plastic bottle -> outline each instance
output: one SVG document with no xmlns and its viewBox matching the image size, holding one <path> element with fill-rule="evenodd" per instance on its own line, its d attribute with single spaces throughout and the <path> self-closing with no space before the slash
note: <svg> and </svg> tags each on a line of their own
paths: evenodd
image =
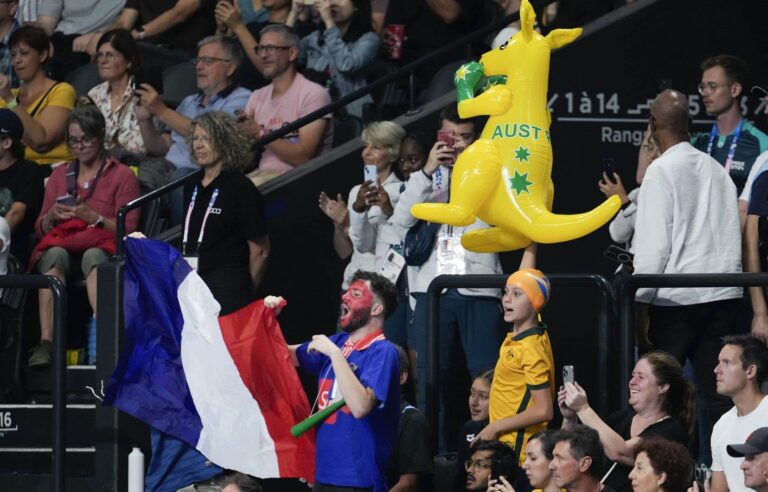
<svg viewBox="0 0 768 492">
<path fill-rule="evenodd" d="M 144 492 L 144 456 L 139 447 L 134 447 L 128 458 L 128 492 Z"/>
</svg>

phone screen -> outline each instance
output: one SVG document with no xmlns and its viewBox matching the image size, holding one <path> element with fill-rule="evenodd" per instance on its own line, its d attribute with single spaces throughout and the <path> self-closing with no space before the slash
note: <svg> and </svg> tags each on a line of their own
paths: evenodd
<svg viewBox="0 0 768 492">
<path fill-rule="evenodd" d="M 567 366 L 563 366 L 563 383 L 573 383 L 575 380 L 574 366 L 570 365 L 565 365 Z"/>
<path fill-rule="evenodd" d="M 377 172 L 376 165 L 370 164 L 366 164 L 364 167 L 364 181 L 372 184 L 377 186 Z"/>
<path fill-rule="evenodd" d="M 617 182 L 614 176 L 615 171 L 614 158 L 603 158 L 602 163 L 602 170 L 608 177 L 608 178 L 612 183 L 616 184 Z"/>
<path fill-rule="evenodd" d="M 77 205 L 77 200 L 75 197 L 68 195 L 64 195 L 57 198 L 57 203 L 61 205 L 72 207 L 78 206 Z"/>
</svg>

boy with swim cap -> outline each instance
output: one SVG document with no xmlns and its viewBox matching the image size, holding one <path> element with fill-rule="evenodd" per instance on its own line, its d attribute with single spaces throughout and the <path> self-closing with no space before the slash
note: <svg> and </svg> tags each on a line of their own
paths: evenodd
<svg viewBox="0 0 768 492">
<path fill-rule="evenodd" d="M 498 440 L 508 443 L 515 451 L 520 462 L 524 462 L 524 450 L 530 436 L 539 431 L 546 429 L 548 421 L 553 417 L 554 383 L 554 364 L 551 346 L 546 326 L 539 321 L 539 314 L 550 298 L 550 282 L 543 273 L 535 269 L 521 269 L 508 277 L 502 300 L 505 321 L 511 324 L 510 331 L 501 346 L 491 388 L 489 405 L 490 423 L 476 436 L 475 440 Z"/>
</svg>

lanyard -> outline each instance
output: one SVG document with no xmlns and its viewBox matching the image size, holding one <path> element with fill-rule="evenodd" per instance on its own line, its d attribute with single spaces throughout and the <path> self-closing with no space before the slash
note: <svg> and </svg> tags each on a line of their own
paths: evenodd
<svg viewBox="0 0 768 492">
<path fill-rule="evenodd" d="M 195 186 L 188 209 L 185 220 L 182 244 L 182 254 L 186 256 L 186 248 L 188 240 L 189 226 L 192 212 L 195 204 L 198 191 L 198 186 Z M 196 253 L 199 248 L 203 240 L 207 220 L 219 194 L 219 188 L 214 189 L 214 190 L 208 205 L 201 225 L 196 248 Z"/>
<path fill-rule="evenodd" d="M 744 123 L 744 119 L 742 118 L 733 134 L 733 138 L 727 155 L 726 161 L 724 165 L 726 172 L 730 173 L 737 145 Z M 714 123 L 711 130 L 707 148 L 707 154 L 711 156 L 714 142 L 718 135 L 717 124 Z"/>
</svg>

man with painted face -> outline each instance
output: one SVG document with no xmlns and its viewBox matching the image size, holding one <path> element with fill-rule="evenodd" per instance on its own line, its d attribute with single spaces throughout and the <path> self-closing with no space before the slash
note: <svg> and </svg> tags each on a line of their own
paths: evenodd
<svg viewBox="0 0 768 492">
<path fill-rule="evenodd" d="M 396 292 L 393 284 L 379 274 L 358 271 L 353 277 L 349 288 L 342 296 L 339 323 L 342 332 L 332 336 L 316 335 L 307 343 L 290 346 L 295 364 L 318 376 L 317 410 L 321 410 L 343 397 L 346 404 L 317 427 L 315 492 L 365 490 L 378 492 L 387 490 L 386 473 L 398 425 L 400 396 L 399 377 L 399 358 L 395 347 L 385 339 L 383 332 L 384 319 L 395 309 Z"/>
</svg>

